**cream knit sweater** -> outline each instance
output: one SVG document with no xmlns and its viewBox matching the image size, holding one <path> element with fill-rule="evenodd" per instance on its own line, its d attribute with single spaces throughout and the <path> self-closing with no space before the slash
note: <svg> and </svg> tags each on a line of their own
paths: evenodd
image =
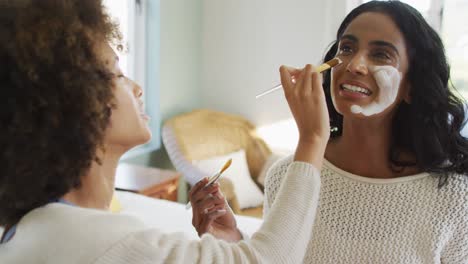
<svg viewBox="0 0 468 264">
<path fill-rule="evenodd" d="M 259 231 L 254 234 L 250 240 L 235 244 L 217 240 L 212 235 L 205 235 L 199 240 L 190 241 L 181 234 L 165 234 L 164 230 L 148 229 L 136 218 L 125 215 L 119 215 L 97 210 L 88 209 L 55 203 L 33 210 L 22 218 L 17 227 L 15 236 L 8 242 L 0 245 L 0 264 L 87 264 L 91 263 L 100 264 L 201 263 L 298 263 L 303 259 L 311 232 L 317 206 L 320 187 L 320 173 L 310 164 L 296 161 L 288 167 L 282 187 L 278 191 L 276 201 L 271 207 L 270 214 L 265 220 Z"/>
<path fill-rule="evenodd" d="M 468 177 L 461 175 L 450 177 L 447 184 L 438 190 L 438 177 L 424 173 L 406 177 L 390 179 L 377 179 L 358 176 L 346 172 L 325 161 L 321 174 L 321 186 L 318 211 L 313 230 L 303 263 L 357 263 L 361 264 L 396 263 L 451 263 L 468 264 Z M 265 185 L 265 214 L 269 215 L 272 203 L 277 199 L 277 195 L 285 176 L 287 166 L 292 161 L 289 157 L 277 162 L 269 171 Z"/>
</svg>

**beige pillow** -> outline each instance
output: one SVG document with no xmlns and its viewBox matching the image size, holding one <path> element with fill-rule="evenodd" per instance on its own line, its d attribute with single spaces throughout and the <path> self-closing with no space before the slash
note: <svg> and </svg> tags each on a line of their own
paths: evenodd
<svg viewBox="0 0 468 264">
<path fill-rule="evenodd" d="M 193 161 L 193 164 L 206 174 L 204 175 L 212 175 L 219 171 L 222 168 L 226 161 L 232 158 L 232 165 L 223 173 L 222 177 L 226 177 L 232 182 L 237 199 L 239 203 L 239 207 L 242 209 L 256 207 L 263 204 L 263 193 L 251 177 L 246 159 L 245 151 L 242 148 L 241 150 L 221 156 L 217 156 L 209 159 Z"/>
</svg>

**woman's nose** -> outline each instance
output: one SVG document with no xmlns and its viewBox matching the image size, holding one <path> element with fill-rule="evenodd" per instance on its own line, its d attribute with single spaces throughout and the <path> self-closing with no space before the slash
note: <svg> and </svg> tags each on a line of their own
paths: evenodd
<svg viewBox="0 0 468 264">
<path fill-rule="evenodd" d="M 357 75 L 367 75 L 368 73 L 368 68 L 367 61 L 364 55 L 356 54 L 349 62 L 346 68 L 347 71 Z"/>
</svg>

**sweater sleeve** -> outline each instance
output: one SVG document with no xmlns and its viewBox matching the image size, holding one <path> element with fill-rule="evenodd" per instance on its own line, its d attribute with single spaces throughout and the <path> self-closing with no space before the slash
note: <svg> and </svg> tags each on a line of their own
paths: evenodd
<svg viewBox="0 0 468 264">
<path fill-rule="evenodd" d="M 219 240 L 208 234 L 202 236 L 201 240 L 188 241 L 183 234 L 165 234 L 158 230 L 149 230 L 132 233 L 122 240 L 116 243 L 94 263 L 101 264 L 114 263 L 118 264 L 123 263 L 298 263 L 302 261 L 310 238 L 318 202 L 320 186 L 320 178 L 319 171 L 309 163 L 295 162 L 289 165 L 282 184 L 275 200 L 271 205 L 270 211 L 259 230 L 249 240 L 236 243 L 230 243 Z"/>
<path fill-rule="evenodd" d="M 273 203 L 277 195 L 282 182 L 287 172 L 288 167 L 291 163 L 293 159 L 293 156 L 289 156 L 280 160 L 273 165 L 268 171 L 265 180 L 264 198 L 263 215 L 267 215 L 268 214 Z"/>
</svg>

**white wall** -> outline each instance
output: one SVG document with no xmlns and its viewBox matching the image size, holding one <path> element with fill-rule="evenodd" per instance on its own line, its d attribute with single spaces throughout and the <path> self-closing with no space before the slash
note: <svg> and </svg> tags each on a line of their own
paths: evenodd
<svg viewBox="0 0 468 264">
<path fill-rule="evenodd" d="M 310 0 L 203 0 L 201 26 L 202 30 L 201 47 L 202 68 L 201 77 L 201 106 L 244 115 L 258 125 L 266 124 L 291 117 L 281 91 L 271 94 L 259 99 L 255 99 L 255 95 L 279 83 L 279 66 L 283 64 L 300 67 L 308 63 L 316 64 L 320 62 L 329 43 L 333 40 L 337 29 L 346 12 L 346 0 L 330 0 L 326 1 Z"/>
<path fill-rule="evenodd" d="M 202 34 L 201 23 L 201 2 L 197 0 L 160 0 L 161 10 L 161 28 L 160 92 L 160 107 L 162 121 L 173 116 L 173 115 L 188 111 L 200 106 L 201 99 L 200 94 L 200 80 L 201 72 L 200 67 L 201 63 L 201 38 Z"/>
</svg>

